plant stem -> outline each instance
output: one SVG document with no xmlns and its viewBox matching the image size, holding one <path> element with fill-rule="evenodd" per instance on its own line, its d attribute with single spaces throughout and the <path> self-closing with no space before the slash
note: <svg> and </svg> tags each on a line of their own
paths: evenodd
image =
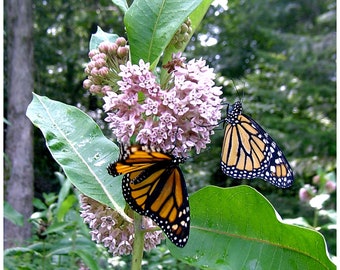
<svg viewBox="0 0 340 270">
<path fill-rule="evenodd" d="M 143 255 L 144 241 L 144 231 L 142 228 L 142 216 L 136 213 L 134 213 L 134 225 L 135 235 L 132 254 L 132 261 L 131 270 L 140 270 L 141 268 Z"/>
<path fill-rule="evenodd" d="M 316 208 L 314 212 L 313 227 L 316 228 L 318 224 L 318 222 L 319 210 L 317 209 Z"/>
</svg>

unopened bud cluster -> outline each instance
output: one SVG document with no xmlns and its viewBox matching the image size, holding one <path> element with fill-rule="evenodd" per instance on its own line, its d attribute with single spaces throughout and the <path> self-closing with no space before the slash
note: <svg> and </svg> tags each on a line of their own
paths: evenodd
<svg viewBox="0 0 340 270">
<path fill-rule="evenodd" d="M 122 37 L 120 37 L 114 42 L 104 42 L 99 45 L 98 48 L 90 51 L 89 54 L 90 61 L 85 69 L 85 73 L 89 76 L 83 83 L 83 87 L 88 90 L 93 94 L 101 94 L 105 95 L 108 91 L 117 90 L 117 81 L 121 78 L 117 75 L 120 71 L 119 66 L 122 64 L 126 64 L 129 58 L 129 47 L 126 40 Z"/>
<path fill-rule="evenodd" d="M 188 42 L 191 34 L 192 33 L 191 20 L 188 18 L 185 22 L 184 21 L 179 29 L 178 29 L 170 43 L 174 45 L 176 49 L 180 49 L 184 44 Z"/>
</svg>

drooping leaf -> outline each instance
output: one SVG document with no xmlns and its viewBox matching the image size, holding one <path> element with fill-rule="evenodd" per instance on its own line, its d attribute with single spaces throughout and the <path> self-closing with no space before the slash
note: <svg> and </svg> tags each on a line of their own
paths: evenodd
<svg viewBox="0 0 340 270">
<path fill-rule="evenodd" d="M 125 15 L 124 21 L 126 28 L 130 46 L 131 58 L 133 63 L 138 63 L 140 58 L 154 66 L 154 62 L 157 63 L 162 53 L 179 27 L 192 12 L 198 7 L 202 0 L 194 0 L 190 1 L 174 0 L 161 1 L 157 0 L 135 0 Z"/>
<path fill-rule="evenodd" d="M 207 187 L 202 189 L 190 196 L 191 222 L 191 229 L 188 243 L 182 250 L 168 243 L 171 252 L 174 256 L 195 266 L 210 269 L 313 269 L 317 270 L 326 269 L 335 269 L 335 266 L 328 257 L 324 237 L 318 232 L 308 229 L 282 223 L 278 214 L 269 202 L 262 195 L 252 188 L 247 186 L 240 186 L 233 188 L 227 188 Z"/>
<path fill-rule="evenodd" d="M 125 202 L 121 190 L 121 177 L 112 178 L 107 172 L 107 165 L 118 158 L 119 151 L 117 146 L 103 135 L 99 127 L 90 117 L 80 110 L 75 107 L 71 106 L 34 94 L 33 100 L 29 106 L 27 111 L 27 115 L 34 125 L 40 129 L 45 137 L 47 146 L 55 160 L 60 164 L 69 180 L 84 194 L 94 199 L 119 211 L 121 215 L 128 219 L 123 210 L 125 206 Z"/>
</svg>

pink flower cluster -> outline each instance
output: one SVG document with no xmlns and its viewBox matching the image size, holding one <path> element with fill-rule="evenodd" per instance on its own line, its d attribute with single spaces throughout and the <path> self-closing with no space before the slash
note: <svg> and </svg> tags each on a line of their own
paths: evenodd
<svg viewBox="0 0 340 270">
<path fill-rule="evenodd" d="M 121 255 L 128 255 L 132 252 L 132 248 L 134 239 L 134 225 L 125 221 L 117 212 L 110 208 L 101 204 L 98 202 L 84 195 L 80 195 L 80 199 L 82 211 L 81 212 L 81 216 L 88 225 L 91 230 L 92 240 L 98 243 L 102 243 L 114 255 L 120 256 Z M 160 244 L 164 237 L 161 230 L 146 232 L 144 239 L 144 250 L 148 251 Z M 150 218 L 143 217 L 143 227 L 147 229 L 156 227 L 155 226 Z"/>
<path fill-rule="evenodd" d="M 106 119 L 118 141 L 122 143 L 130 143 L 131 137 L 141 144 L 147 144 L 155 147 L 159 147 L 165 151 L 171 151 L 176 156 L 187 156 L 189 150 L 195 146 L 197 154 L 210 142 L 210 137 L 221 116 L 221 92 L 220 87 L 216 87 L 214 83 L 215 75 L 212 69 L 207 66 L 205 61 L 201 59 L 197 60 L 193 59 L 186 64 L 184 58 L 179 54 L 174 56 L 172 61 L 167 64 L 170 76 L 166 89 L 161 88 L 156 77 L 150 70 L 149 64 L 140 59 L 139 65 L 133 65 L 129 62 L 125 65 L 120 66 L 121 71 L 118 75 L 122 78 L 117 83 L 119 87 L 119 92 L 108 91 L 104 97 L 105 104 L 104 108 L 108 115 Z"/>
</svg>

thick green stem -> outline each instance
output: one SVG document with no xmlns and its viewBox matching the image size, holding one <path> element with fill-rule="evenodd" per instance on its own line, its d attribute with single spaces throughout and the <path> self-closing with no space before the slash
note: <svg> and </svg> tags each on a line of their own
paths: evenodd
<svg viewBox="0 0 340 270">
<path fill-rule="evenodd" d="M 144 241 L 144 231 L 142 227 L 142 216 L 136 213 L 134 213 L 134 223 L 135 237 L 133 247 L 132 260 L 132 264 L 131 269 L 134 270 L 140 270 L 141 268 L 143 255 Z"/>
</svg>

